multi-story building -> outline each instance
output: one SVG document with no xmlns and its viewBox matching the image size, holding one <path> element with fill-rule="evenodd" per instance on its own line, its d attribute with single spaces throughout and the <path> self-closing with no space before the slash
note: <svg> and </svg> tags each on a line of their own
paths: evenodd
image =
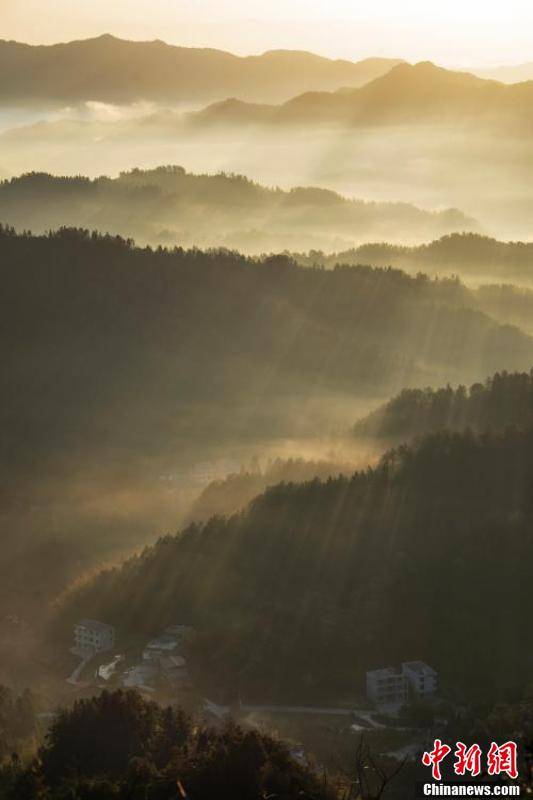
<svg viewBox="0 0 533 800">
<path fill-rule="evenodd" d="M 412 695 L 422 699 L 426 699 L 435 695 L 437 690 L 437 672 L 431 667 L 421 661 L 402 662 L 401 667 L 387 667 L 366 672 L 366 685 L 368 698 L 377 705 L 401 706 L 407 702 Z"/>
<path fill-rule="evenodd" d="M 426 698 L 435 695 L 437 690 L 437 673 L 432 667 L 421 661 L 412 661 L 402 663 L 402 670 L 407 679 L 412 690 L 419 698 Z"/>
<path fill-rule="evenodd" d="M 105 651 L 110 649 L 114 646 L 115 640 L 115 630 L 113 626 L 107 624 L 96 620 L 88 619 L 84 619 L 75 625 L 74 630 L 74 643 L 73 652 L 84 657 L 94 653 Z"/>
<path fill-rule="evenodd" d="M 387 667 L 366 672 L 366 679 L 367 695 L 370 700 L 377 705 L 401 705 L 407 702 L 409 697 L 409 685 L 407 680 L 401 669 L 393 667 Z"/>
</svg>

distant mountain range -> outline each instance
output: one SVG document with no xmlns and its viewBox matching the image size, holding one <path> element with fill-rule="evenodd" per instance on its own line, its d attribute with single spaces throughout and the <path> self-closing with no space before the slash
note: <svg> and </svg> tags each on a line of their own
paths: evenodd
<svg viewBox="0 0 533 800">
<path fill-rule="evenodd" d="M 471 69 L 472 73 L 482 78 L 496 80 L 505 83 L 515 83 L 533 80 L 533 61 L 520 64 L 510 65 L 505 65 L 480 69 Z"/>
<path fill-rule="evenodd" d="M 236 59 L 242 67 L 234 85 L 220 76 L 211 76 L 221 88 L 211 90 L 224 98 L 194 110 L 160 107 L 140 114 L 103 118 L 60 118 L 14 127 L 3 134 L 4 141 L 14 146 L 28 138 L 34 140 L 66 140 L 87 135 L 92 142 L 107 137 L 135 138 L 153 136 L 173 139 L 178 136 L 195 136 L 199 130 L 253 126 L 263 126 L 266 132 L 279 128 L 310 126 L 340 126 L 346 128 L 400 126 L 474 126 L 488 134 L 505 129 L 515 134 L 529 134 L 533 128 L 533 81 L 509 85 L 462 72 L 451 71 L 425 61 L 415 64 L 399 63 L 358 88 L 343 87 L 334 91 L 308 91 L 297 94 L 284 102 L 257 102 L 257 97 L 267 94 L 264 80 L 255 81 L 251 72 L 241 65 L 247 59 Z M 295 57 L 298 64 L 317 58 L 309 54 L 277 53 L 256 57 L 277 64 L 279 59 Z M 143 79 L 137 83 L 132 79 L 131 86 L 136 86 L 136 99 L 166 91 L 154 82 L 148 91 Z M 105 89 L 107 99 L 118 99 L 118 76 L 114 73 Z M 82 88 L 76 80 L 68 89 L 81 97 L 96 97 L 96 89 Z M 196 88 L 190 92 L 198 99 L 210 91 L 195 73 Z M 0 43 L 0 102 L 6 78 L 2 70 L 2 47 Z M 362 74 L 364 61 L 353 65 L 342 61 Z M 187 79 L 180 77 L 182 100 L 189 89 L 183 88 Z M 283 83 L 283 91 L 288 91 L 293 85 L 290 80 Z M 218 51 L 206 51 L 209 57 L 218 58 Z M 97 86 L 96 74 L 91 74 L 91 83 Z M 132 93 L 119 99 L 135 99 Z M 255 94 L 254 103 L 244 98 Z M 331 66 L 338 63 L 320 59 Z M 196 50 L 192 59 L 200 59 Z M 234 88 L 235 96 L 226 96 Z"/>
<path fill-rule="evenodd" d="M 217 104 L 201 113 L 197 121 L 296 121 L 312 117 L 324 121 L 361 122 L 410 121 L 414 115 L 429 118 L 462 115 L 469 117 L 522 112 L 529 120 L 527 104 L 531 102 L 533 88 L 522 84 L 533 80 L 533 62 L 458 72 L 440 68 L 429 62 L 411 65 L 397 58 L 368 58 L 358 62 L 325 58 L 306 51 L 274 50 L 258 55 L 242 57 L 217 49 L 174 46 L 161 41 L 129 41 L 105 34 L 96 38 L 44 46 L 36 46 L 0 39 L 0 103 L 82 103 L 90 100 L 118 104 L 146 101 L 173 104 Z"/>
<path fill-rule="evenodd" d="M 123 40 L 107 34 L 97 38 L 47 46 L 32 46 L 11 41 L 0 41 L 0 101 L 42 101 L 81 102 L 91 100 L 121 104 L 144 100 L 173 103 L 193 103 L 219 100 L 234 94 L 248 100 L 279 102 L 311 89 L 334 90 L 344 86 L 358 87 L 383 74 L 400 62 L 396 59 L 372 58 L 359 62 L 327 59 L 308 52 L 283 50 L 270 51 L 258 56 L 240 57 L 221 50 L 172 46 L 160 41 L 140 42 Z"/>
<path fill-rule="evenodd" d="M 471 74 L 447 70 L 427 61 L 414 65 L 400 63 L 383 75 L 359 88 L 330 92 L 318 91 L 306 92 L 278 106 L 253 105 L 231 99 L 213 105 L 202 111 L 190 115 L 190 119 L 197 124 L 233 123 L 308 124 L 312 123 L 339 124 L 346 126 L 404 124 L 461 123 L 487 124 L 526 123 L 530 127 L 533 122 L 533 82 L 509 85 L 480 78 Z"/>
</svg>

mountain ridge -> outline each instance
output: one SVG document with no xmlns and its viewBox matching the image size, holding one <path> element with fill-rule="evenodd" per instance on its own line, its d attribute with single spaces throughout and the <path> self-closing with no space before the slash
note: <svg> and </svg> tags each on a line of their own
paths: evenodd
<svg viewBox="0 0 533 800">
<path fill-rule="evenodd" d="M 239 120 L 254 123 L 267 121 L 271 124 L 305 124 L 321 122 L 355 127 L 359 125 L 441 123 L 503 123 L 507 122 L 533 124 L 533 117 L 528 105 L 529 99 L 533 107 L 533 81 L 510 85 L 478 77 L 470 73 L 445 69 L 425 60 L 414 65 L 403 62 L 394 66 L 387 72 L 362 86 L 351 89 L 343 87 L 334 92 L 319 90 L 305 92 L 271 108 L 270 114 L 261 113 L 259 120 L 253 108 L 246 109 L 246 102 L 239 109 Z M 206 115 L 206 108 L 201 112 L 192 112 L 189 116 L 193 122 L 204 121 L 208 115 L 211 122 L 216 121 L 216 114 Z"/>
<path fill-rule="evenodd" d="M 267 187 L 236 174 L 193 174 L 178 166 L 167 166 L 144 171 L 137 169 L 122 173 L 116 178 L 59 177 L 44 173 L 31 173 L 0 183 L 0 220 L 18 228 L 43 232 L 62 225 L 110 230 L 146 243 L 236 247 L 251 253 L 269 250 L 297 249 L 309 242 L 310 247 L 339 241 L 356 242 L 380 233 L 392 239 L 410 237 L 416 240 L 455 230 L 477 230 L 478 224 L 459 210 L 451 208 L 440 211 L 425 210 L 411 204 L 350 199 L 338 193 L 310 186 L 298 186 L 288 190 Z"/>
<path fill-rule="evenodd" d="M 13 41 L 0 40 L 0 99 L 7 100 L 82 102 L 92 100 L 122 104 L 143 100 L 162 102 L 207 102 L 222 99 L 229 94 L 237 94 L 249 100 L 274 100 L 278 102 L 311 88 L 338 88 L 344 84 L 361 85 L 394 66 L 400 60 L 373 58 L 357 62 L 330 59 L 305 51 L 273 50 L 258 55 L 240 56 L 220 49 L 187 47 L 168 44 L 160 40 L 144 41 L 125 40 L 108 34 L 93 38 L 49 45 L 30 45 Z"/>
</svg>

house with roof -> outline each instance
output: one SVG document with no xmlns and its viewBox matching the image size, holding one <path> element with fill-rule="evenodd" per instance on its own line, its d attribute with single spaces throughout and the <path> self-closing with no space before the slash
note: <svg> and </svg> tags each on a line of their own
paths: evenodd
<svg viewBox="0 0 533 800">
<path fill-rule="evenodd" d="M 429 699 L 437 693 L 437 672 L 424 662 L 417 660 L 402 663 L 400 667 L 386 667 L 366 672 L 366 690 L 368 699 L 378 706 L 392 706 L 399 707 L 409 701 L 410 697 L 414 696 L 420 699 Z"/>
<path fill-rule="evenodd" d="M 411 691 L 421 699 L 429 698 L 435 695 L 437 691 L 437 672 L 431 667 L 424 662 L 417 660 L 418 661 L 402 662 L 402 670 L 408 681 Z"/>
<path fill-rule="evenodd" d="M 184 625 L 172 625 L 167 628 L 158 636 L 147 643 L 144 648 L 142 656 L 145 661 L 161 658 L 165 656 L 176 655 L 180 654 L 182 650 L 187 638 L 191 633 L 192 629 Z"/>
<path fill-rule="evenodd" d="M 115 641 L 115 630 L 113 626 L 93 619 L 83 619 L 74 626 L 74 645 L 72 649 L 73 653 L 84 658 L 96 653 L 105 651 L 113 648 Z"/>
<path fill-rule="evenodd" d="M 388 705 L 402 705 L 409 701 L 409 684 L 401 668 L 395 667 L 385 667 L 379 669 L 371 670 L 366 673 L 366 683 L 367 697 L 375 704 L 379 706 Z"/>
</svg>

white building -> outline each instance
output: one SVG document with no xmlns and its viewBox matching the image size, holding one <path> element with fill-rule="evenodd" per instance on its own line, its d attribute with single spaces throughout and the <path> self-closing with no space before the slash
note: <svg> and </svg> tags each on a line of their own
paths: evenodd
<svg viewBox="0 0 533 800">
<path fill-rule="evenodd" d="M 437 690 L 437 673 L 432 667 L 421 661 L 411 661 L 402 663 L 402 670 L 409 682 L 410 687 L 416 696 L 423 699 L 434 696 Z"/>
<path fill-rule="evenodd" d="M 401 668 L 389 667 L 378 669 L 366 672 L 366 682 L 367 696 L 371 701 L 377 705 L 402 705 L 408 701 L 409 697 L 409 684 Z"/>
<path fill-rule="evenodd" d="M 114 627 L 96 620 L 88 619 L 84 619 L 75 625 L 74 630 L 74 646 L 72 649 L 75 654 L 85 657 L 92 654 L 105 651 L 110 649 L 114 646 L 115 638 L 115 631 Z"/>
<path fill-rule="evenodd" d="M 367 697 L 377 705 L 400 706 L 408 702 L 411 696 L 415 696 L 421 699 L 426 699 L 435 695 L 437 690 L 437 672 L 431 667 L 421 661 L 402 662 L 401 668 L 389 667 L 366 672 L 366 679 Z"/>
</svg>

